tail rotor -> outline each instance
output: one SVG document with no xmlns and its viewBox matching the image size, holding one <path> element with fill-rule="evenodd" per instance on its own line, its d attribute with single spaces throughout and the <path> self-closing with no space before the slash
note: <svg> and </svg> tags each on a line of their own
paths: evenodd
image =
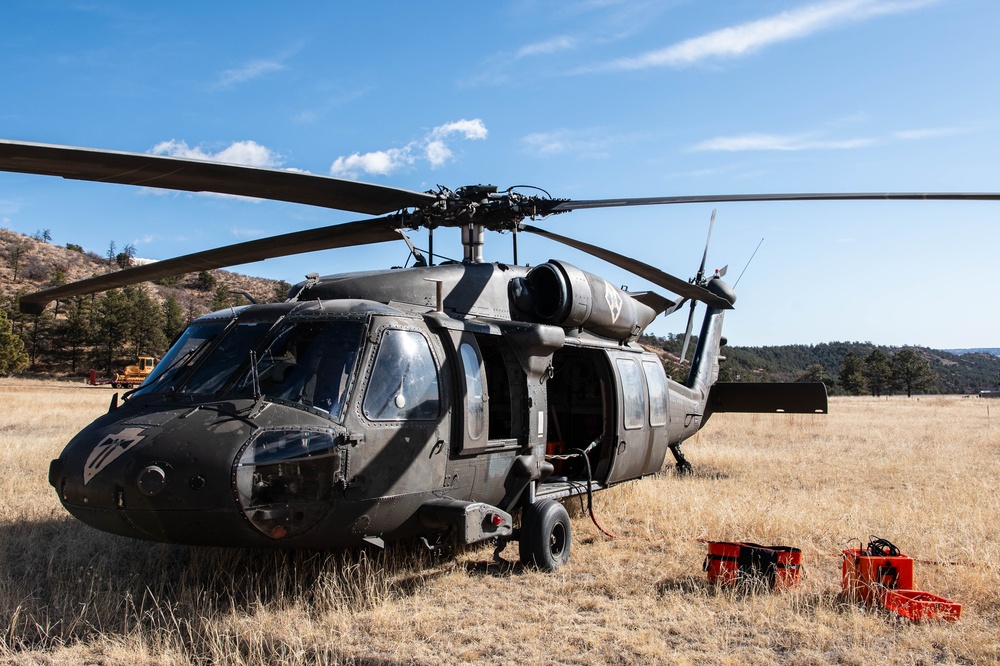
<svg viewBox="0 0 1000 666">
<path fill-rule="evenodd" d="M 700 286 L 704 286 L 705 282 L 704 275 L 708 249 L 717 212 L 717 209 L 713 209 L 710 220 L 709 228 L 702 259 L 695 278 L 690 283 Z M 680 357 L 679 363 L 683 365 L 690 342 L 696 304 L 696 300 L 691 300 L 685 334 Z M 720 276 L 725 274 L 726 268 L 719 272 Z"/>
</svg>

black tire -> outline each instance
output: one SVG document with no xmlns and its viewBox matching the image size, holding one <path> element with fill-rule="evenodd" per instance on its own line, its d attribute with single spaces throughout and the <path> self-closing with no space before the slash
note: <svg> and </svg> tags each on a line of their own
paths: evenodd
<svg viewBox="0 0 1000 666">
<path fill-rule="evenodd" d="M 553 500 L 541 500 L 523 509 L 519 539 L 519 553 L 521 563 L 527 566 L 534 566 L 546 571 L 554 571 L 568 562 L 570 556 L 571 540 L 571 528 L 569 516 L 563 505 Z"/>
</svg>

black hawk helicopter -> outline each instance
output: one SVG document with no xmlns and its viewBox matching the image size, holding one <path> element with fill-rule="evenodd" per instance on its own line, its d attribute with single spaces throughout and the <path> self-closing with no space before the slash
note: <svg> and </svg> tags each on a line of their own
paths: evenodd
<svg viewBox="0 0 1000 666">
<path fill-rule="evenodd" d="M 694 280 L 684 281 L 631 258 L 524 223 L 578 209 L 702 202 L 880 199 L 1000 199 L 996 194 L 801 194 L 690 196 L 575 201 L 483 185 L 419 192 L 295 172 L 149 155 L 0 140 L 0 170 L 148 187 L 273 199 L 378 216 L 367 219 L 242 243 L 135 267 L 21 297 L 21 311 L 38 314 L 53 300 L 168 277 L 299 253 L 398 240 L 407 229 L 428 228 L 431 248 L 413 267 L 326 276 L 312 274 L 291 289 L 284 303 L 256 304 L 210 313 L 190 323 L 145 382 L 73 438 L 49 469 L 49 481 L 70 514 L 95 528 L 136 538 L 200 545 L 252 547 L 335 548 L 451 532 L 463 543 L 518 541 L 520 561 L 553 571 L 569 559 L 572 529 L 561 500 L 657 472 L 670 452 L 681 471 L 690 468 L 680 448 L 716 411 L 826 412 L 827 402 L 823 384 L 729 384 L 717 382 L 724 312 L 734 306 L 735 294 L 719 274 L 705 277 L 705 255 Z M 635 342 L 654 317 L 691 302 L 685 345 L 691 333 L 695 301 L 708 305 L 686 382 L 669 380 L 658 358 Z M 516 237 L 527 231 L 592 254 L 680 297 L 672 299 L 655 292 L 627 292 L 563 261 L 553 260 L 530 268 L 516 264 Z M 434 265 L 433 229 L 460 226 L 465 260 Z M 485 231 L 514 232 L 514 265 L 483 260 Z"/>
</svg>

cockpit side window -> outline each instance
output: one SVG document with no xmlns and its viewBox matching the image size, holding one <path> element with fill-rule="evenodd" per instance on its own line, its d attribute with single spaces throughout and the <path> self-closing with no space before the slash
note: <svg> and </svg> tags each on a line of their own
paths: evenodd
<svg viewBox="0 0 1000 666">
<path fill-rule="evenodd" d="M 383 334 L 368 386 L 362 410 L 367 419 L 377 421 L 410 420 L 433 420 L 439 415 L 440 396 L 437 366 L 426 339 L 416 331 L 389 329 Z"/>
</svg>

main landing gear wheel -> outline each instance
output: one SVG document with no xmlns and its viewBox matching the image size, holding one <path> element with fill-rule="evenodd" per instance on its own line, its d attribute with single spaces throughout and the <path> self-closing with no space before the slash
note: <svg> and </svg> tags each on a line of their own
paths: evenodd
<svg viewBox="0 0 1000 666">
<path fill-rule="evenodd" d="M 527 566 L 533 565 L 545 571 L 554 571 L 569 561 L 571 541 L 571 528 L 568 513 L 561 503 L 553 500 L 541 500 L 523 509 L 519 539 L 519 553 L 521 563 Z"/>
</svg>

